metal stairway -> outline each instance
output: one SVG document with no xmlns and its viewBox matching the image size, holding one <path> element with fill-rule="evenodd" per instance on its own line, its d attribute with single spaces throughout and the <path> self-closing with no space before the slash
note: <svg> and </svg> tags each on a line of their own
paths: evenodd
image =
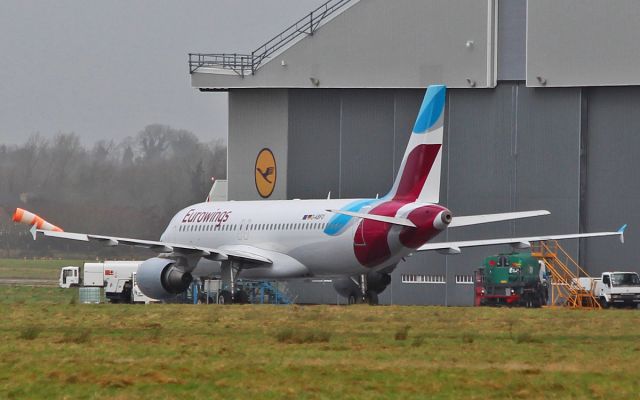
<svg viewBox="0 0 640 400">
<path fill-rule="evenodd" d="M 585 308 L 600 309 L 601 306 L 590 290 L 587 290 L 579 284 L 579 278 L 586 277 L 590 277 L 587 273 L 559 244 L 556 240 L 533 242 L 531 248 L 531 255 L 543 261 L 552 278 L 551 289 L 551 306 L 562 305 L 573 308 Z"/>
<path fill-rule="evenodd" d="M 240 76 L 253 75 L 263 62 L 267 58 L 299 39 L 304 35 L 313 35 L 323 21 L 340 10 L 348 4 L 359 0 L 329 0 L 290 26 L 280 33 L 257 48 L 249 54 L 227 53 L 214 53 L 210 54 L 198 53 L 189 53 L 189 65 L 191 74 L 202 68 L 211 68 L 229 70 L 234 72 Z"/>
</svg>

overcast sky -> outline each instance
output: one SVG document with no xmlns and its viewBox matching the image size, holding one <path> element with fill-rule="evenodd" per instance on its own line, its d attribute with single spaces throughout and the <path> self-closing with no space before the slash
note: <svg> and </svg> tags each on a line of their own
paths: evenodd
<svg viewBox="0 0 640 400">
<path fill-rule="evenodd" d="M 234 0 L 178 1 L 141 0 L 101 1 L 61 0 L 51 1 L 1 0 L 0 5 L 0 144 L 19 144 L 36 132 L 48 138 L 59 132 L 76 132 L 85 144 L 90 146 L 97 140 L 133 136 L 148 124 L 159 123 L 191 131 L 204 141 L 227 137 L 227 101 L 224 93 L 201 93 L 191 88 L 187 62 L 189 52 L 249 52 L 325 1 L 321 0 Z"/>
</svg>

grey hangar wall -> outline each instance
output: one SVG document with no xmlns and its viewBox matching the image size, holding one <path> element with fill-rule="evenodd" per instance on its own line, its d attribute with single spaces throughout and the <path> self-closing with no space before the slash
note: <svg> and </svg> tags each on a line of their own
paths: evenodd
<svg viewBox="0 0 640 400">
<path fill-rule="evenodd" d="M 614 238 L 564 242 L 567 249 L 592 275 L 610 269 L 640 271 L 635 262 L 640 216 L 635 210 L 640 199 L 637 152 L 640 147 L 640 82 L 635 66 L 640 65 L 640 32 L 637 28 L 640 4 L 637 0 L 618 0 L 614 3 L 590 0 L 353 0 L 339 12 L 324 21 L 312 35 L 304 35 L 270 56 L 255 72 L 243 74 L 215 64 L 204 64 L 191 72 L 192 86 L 204 90 L 221 90 L 229 92 L 229 198 L 239 200 L 260 199 L 254 187 L 254 161 L 259 150 L 269 146 L 276 156 L 279 177 L 272 199 L 340 197 L 365 197 L 385 194 L 392 183 L 424 91 L 429 84 L 440 83 L 448 85 L 441 200 L 456 215 L 546 208 L 553 215 L 530 220 L 450 230 L 435 240 L 460 240 L 518 235 L 612 230 L 624 223 L 630 224 L 624 247 Z M 455 275 L 469 275 L 487 255 L 511 250 L 508 246 L 465 250 L 462 255 L 415 254 L 396 268 L 391 286 L 379 297 L 383 303 L 471 305 L 472 285 L 455 283 Z M 336 302 L 331 284 L 290 284 L 291 290 L 300 294 L 299 301 Z M 400 282 L 403 274 L 446 275 L 446 283 L 413 284 Z"/>
<path fill-rule="evenodd" d="M 640 87 L 568 88 L 528 88 L 521 82 L 500 82 L 495 89 L 449 89 L 447 101 L 441 201 L 457 215 L 547 208 L 553 215 L 529 220 L 449 230 L 435 240 L 453 240 L 613 229 L 624 223 L 640 227 L 640 216 L 633 212 L 640 195 L 640 184 L 634 177 L 638 161 L 631 149 L 640 148 L 640 115 L 632 113 L 640 104 Z M 333 197 L 373 197 L 385 194 L 392 184 L 424 92 L 420 89 L 247 89 L 230 91 L 229 180 L 230 199 L 245 200 L 258 198 L 254 185 L 253 161 L 259 150 L 266 146 L 273 150 L 278 164 L 278 180 L 273 198 L 325 198 L 330 191 Z M 472 305 L 473 285 L 455 284 L 455 275 L 471 274 L 486 256 L 511 249 L 507 246 L 465 250 L 462 255 L 416 254 L 400 264 L 394 273 L 391 286 L 380 296 L 383 303 Z M 565 247 L 593 274 L 615 267 L 633 269 L 636 256 L 634 246 L 621 246 L 615 238 L 606 238 L 567 242 Z M 293 283 L 290 288 L 304 302 L 336 302 L 336 295 L 328 284 Z M 402 284 L 401 274 L 446 275 L 446 284 Z M 636 236 L 631 229 L 627 240 L 633 242 Z"/>
</svg>

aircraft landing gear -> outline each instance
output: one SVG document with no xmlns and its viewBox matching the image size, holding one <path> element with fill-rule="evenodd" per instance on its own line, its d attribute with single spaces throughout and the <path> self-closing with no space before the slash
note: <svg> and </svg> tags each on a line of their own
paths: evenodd
<svg viewBox="0 0 640 400">
<path fill-rule="evenodd" d="M 372 271 L 365 274 L 357 275 L 344 278 L 334 279 L 333 284 L 334 288 L 339 294 L 347 299 L 347 304 L 366 304 L 375 305 L 379 304 L 379 294 L 384 291 L 391 281 L 390 273 L 384 272 L 376 272 Z"/>
<path fill-rule="evenodd" d="M 218 298 L 218 304 L 232 304 L 233 299 L 231 298 L 233 297 L 230 291 L 226 290 L 222 290 L 219 295 Z"/>
<path fill-rule="evenodd" d="M 379 305 L 378 293 L 370 288 L 368 282 L 368 276 L 365 274 L 361 274 L 360 277 L 359 291 L 357 295 L 356 303 L 360 304 L 361 303 L 372 305 Z M 351 302 L 348 304 L 356 304 Z M 351 300 L 351 297 L 348 299 Z"/>
<path fill-rule="evenodd" d="M 378 294 L 379 293 L 369 290 L 365 296 L 365 302 L 369 304 L 370 305 L 378 305 L 379 303 Z"/>
<path fill-rule="evenodd" d="M 237 276 L 240 271 L 240 267 L 231 261 L 228 260 L 221 263 L 221 270 L 222 290 L 219 295 L 218 300 L 218 304 L 247 304 L 249 301 L 249 296 L 245 291 L 236 289 L 236 285 Z"/>
<path fill-rule="evenodd" d="M 248 304 L 249 302 L 249 297 L 248 293 L 242 290 L 237 290 L 234 295 L 234 303 L 239 304 Z"/>
</svg>

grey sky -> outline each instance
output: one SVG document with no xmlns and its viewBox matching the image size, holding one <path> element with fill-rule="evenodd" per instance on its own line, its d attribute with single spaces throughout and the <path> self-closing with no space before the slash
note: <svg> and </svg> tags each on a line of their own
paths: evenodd
<svg viewBox="0 0 640 400">
<path fill-rule="evenodd" d="M 205 141 L 222 137 L 227 138 L 227 106 L 226 93 L 201 93 L 191 88 L 187 64 L 188 52 L 249 52 L 320 4 L 325 0 L 301 0 L 129 1 L 44 1 L 2 0 L 0 4 L 0 143 L 20 144 L 30 135 L 37 132 L 48 138 L 58 132 L 76 132 L 87 145 L 101 139 L 118 139 L 135 134 L 149 124 L 158 123 L 189 130 Z"/>
</svg>

